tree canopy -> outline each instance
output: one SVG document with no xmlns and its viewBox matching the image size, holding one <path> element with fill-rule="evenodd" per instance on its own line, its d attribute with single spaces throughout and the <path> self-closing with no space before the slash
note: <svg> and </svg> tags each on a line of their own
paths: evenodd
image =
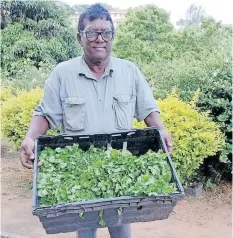
<svg viewBox="0 0 233 238">
<path fill-rule="evenodd" d="M 75 36 L 75 31 L 71 28 L 69 19 L 70 7 L 59 2 L 38 0 L 28 1 L 10 0 L 12 1 L 1 1 L 1 34 L 2 38 L 1 57 L 1 67 L 3 75 L 13 80 L 22 75 L 26 71 L 28 71 L 29 65 L 33 72 L 40 69 L 48 68 L 50 70 L 55 64 L 76 56 L 81 53 L 81 49 L 78 46 Z M 28 81 L 32 79 L 24 79 Z"/>
</svg>

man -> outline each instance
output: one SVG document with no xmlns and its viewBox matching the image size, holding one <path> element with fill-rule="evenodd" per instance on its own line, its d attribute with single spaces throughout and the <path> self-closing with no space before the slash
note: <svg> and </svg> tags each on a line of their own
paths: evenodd
<svg viewBox="0 0 233 238">
<path fill-rule="evenodd" d="M 98 4 L 93 4 L 82 13 L 79 18 L 77 38 L 84 51 L 84 55 L 58 64 L 53 71 L 45 84 L 43 97 L 39 105 L 35 110 L 29 129 L 22 144 L 20 157 L 22 165 L 27 168 L 33 168 L 34 152 L 34 140 L 39 136 L 44 134 L 48 128 L 55 129 L 62 124 L 62 133 L 71 134 L 87 134 L 119 132 L 132 129 L 133 117 L 137 118 L 139 121 L 144 120 L 147 126 L 155 126 L 161 129 L 169 151 L 172 152 L 172 140 L 165 128 L 160 117 L 159 109 L 153 97 L 153 94 L 140 70 L 131 62 L 116 58 L 110 56 L 112 49 L 112 43 L 114 36 L 114 28 L 112 20 L 107 10 Z M 130 226 L 128 225 L 108 228 L 112 238 L 130 238 Z M 96 228 L 78 232 L 78 238 L 92 238 L 96 237 Z"/>
</svg>

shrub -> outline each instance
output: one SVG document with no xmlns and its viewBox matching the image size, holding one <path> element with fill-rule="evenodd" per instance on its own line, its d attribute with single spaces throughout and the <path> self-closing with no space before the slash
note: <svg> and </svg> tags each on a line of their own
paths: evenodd
<svg viewBox="0 0 233 238">
<path fill-rule="evenodd" d="M 174 152 L 172 156 L 180 177 L 183 182 L 191 181 L 195 177 L 195 173 L 206 157 L 216 154 L 217 151 L 221 150 L 224 144 L 224 139 L 217 124 L 211 121 L 211 120 L 207 113 L 198 113 L 195 107 L 196 100 L 194 100 L 189 103 L 182 102 L 174 92 L 172 95 L 165 99 L 157 101 L 162 111 L 161 115 L 165 124 L 173 137 L 174 145 Z M 34 108 L 38 105 L 42 94 L 42 89 L 37 88 L 30 91 L 21 91 L 7 100 L 2 102 L 2 132 L 5 137 L 15 143 L 15 147 L 18 149 L 27 131 Z M 134 128 L 146 127 L 144 123 L 134 121 Z M 47 132 L 51 135 L 51 130 Z"/>
<path fill-rule="evenodd" d="M 12 95 L 17 95 L 17 89 L 16 89 L 12 87 L 2 87 L 1 90 L 1 94 L 0 98 L 1 104 L 5 101 L 7 101 L 10 97 L 11 99 Z"/>
<path fill-rule="evenodd" d="M 195 177 L 196 171 L 207 157 L 215 154 L 224 147 L 224 136 L 221 134 L 219 126 L 211 120 L 207 113 L 200 113 L 195 109 L 197 94 L 190 103 L 182 102 L 175 92 L 174 92 L 164 100 L 159 100 L 158 102 L 161 109 L 161 116 L 173 139 L 174 149 L 172 156 L 172 158 L 176 167 L 181 180 L 184 183 L 192 182 Z M 134 128 L 142 128 L 147 126 L 142 122 L 134 121 Z"/>
<path fill-rule="evenodd" d="M 205 80 L 207 82 L 203 85 L 201 89 L 200 98 L 198 101 L 197 106 L 203 110 L 209 110 L 215 122 L 216 122 L 220 125 L 222 130 L 225 134 L 227 143 L 232 144 L 232 86 L 232 72 L 230 64 L 227 64 L 223 67 L 219 68 L 215 70 L 211 76 Z M 227 152 L 231 153 L 231 149 Z"/>
<path fill-rule="evenodd" d="M 232 70 L 230 64 L 225 64 L 225 66 L 220 68 L 215 69 L 215 71 L 210 77 L 206 79 L 206 83 L 202 86 L 200 96 L 197 105 L 202 111 L 209 110 L 212 117 L 215 122 L 219 124 L 222 131 L 225 135 L 226 145 L 223 151 L 216 156 L 206 160 L 205 165 L 205 173 L 208 174 L 215 183 L 219 184 L 222 179 L 226 179 L 231 180 L 232 178 L 232 114 Z"/>
<path fill-rule="evenodd" d="M 17 88 L 23 90 L 29 90 L 38 87 L 43 87 L 45 81 L 48 77 L 54 67 L 54 65 L 41 62 L 39 63 L 39 67 L 35 67 L 30 59 L 20 61 L 20 63 L 18 60 L 15 66 L 17 66 L 13 69 L 15 70 L 14 76 L 10 76 L 8 72 L 3 70 L 2 75 L 2 86 L 9 88 L 9 87 L 14 88 L 12 89 Z M 13 67 L 13 64 L 10 65 Z"/>
<path fill-rule="evenodd" d="M 11 141 L 15 144 L 15 149 L 18 149 L 22 142 L 25 136 L 29 126 L 33 112 L 34 108 L 37 106 L 40 101 L 42 94 L 42 89 L 36 88 L 29 92 L 27 91 L 20 91 L 15 95 L 11 94 L 11 97 L 4 101 L 2 101 L 1 123 L 2 135 Z M 57 134 L 50 130 L 46 134 Z M 10 91 L 6 87 L 5 91 Z M 9 92 L 8 95 L 9 97 Z"/>
</svg>

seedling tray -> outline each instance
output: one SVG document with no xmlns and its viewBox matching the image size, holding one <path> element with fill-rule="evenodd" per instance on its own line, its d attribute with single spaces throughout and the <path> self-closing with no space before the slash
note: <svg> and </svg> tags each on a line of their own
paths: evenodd
<svg viewBox="0 0 233 238">
<path fill-rule="evenodd" d="M 166 219 L 172 211 L 178 201 L 183 199 L 185 195 L 182 185 L 178 177 L 171 158 L 167 150 L 166 146 L 159 129 L 152 127 L 151 128 L 132 130 L 119 133 L 84 135 L 76 135 L 42 136 L 37 139 L 35 143 L 35 158 L 33 180 L 33 203 L 32 210 L 33 214 L 38 216 L 47 234 L 63 233 L 92 228 L 97 228 L 113 226 L 119 226 L 125 224 L 137 222 L 145 222 Z M 58 204 L 54 206 L 40 206 L 37 191 L 37 177 L 39 170 L 37 164 L 38 164 L 40 152 L 46 147 L 55 148 L 60 147 L 62 148 L 68 145 L 72 145 L 78 143 L 80 148 L 86 150 L 92 145 L 101 148 L 126 149 L 135 155 L 140 155 L 146 153 L 149 149 L 156 151 L 162 148 L 167 155 L 167 160 L 172 172 L 172 178 L 175 183 L 177 188 L 176 192 L 165 195 L 137 197 L 125 196 L 108 199 L 102 199 L 80 202 L 62 204 Z"/>
</svg>

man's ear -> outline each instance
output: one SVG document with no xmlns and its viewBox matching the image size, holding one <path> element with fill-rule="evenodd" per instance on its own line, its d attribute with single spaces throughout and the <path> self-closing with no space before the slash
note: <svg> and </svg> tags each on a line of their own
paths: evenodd
<svg viewBox="0 0 233 238">
<path fill-rule="evenodd" d="M 77 39 L 80 45 L 82 46 L 81 35 L 78 31 L 77 35 Z"/>
</svg>

